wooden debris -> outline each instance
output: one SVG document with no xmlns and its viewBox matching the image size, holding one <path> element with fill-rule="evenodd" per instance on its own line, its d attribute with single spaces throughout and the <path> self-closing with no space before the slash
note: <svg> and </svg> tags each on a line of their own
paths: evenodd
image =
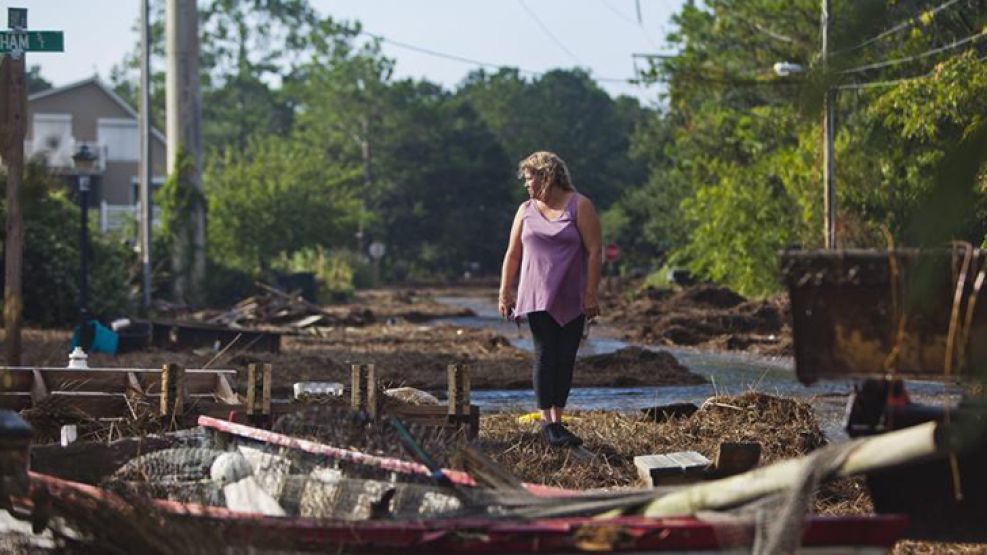
<svg viewBox="0 0 987 555">
<path fill-rule="evenodd" d="M 683 484 L 697 481 L 702 479 L 706 470 L 712 462 L 697 451 L 684 451 L 675 453 L 635 456 L 634 462 L 641 480 L 651 487 Z"/>
</svg>

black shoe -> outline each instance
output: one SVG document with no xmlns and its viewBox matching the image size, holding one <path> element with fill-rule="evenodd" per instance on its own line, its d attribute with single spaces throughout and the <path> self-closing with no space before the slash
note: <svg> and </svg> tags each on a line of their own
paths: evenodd
<svg viewBox="0 0 987 555">
<path fill-rule="evenodd" d="M 557 434 L 561 437 L 563 444 L 572 447 L 577 447 L 583 444 L 583 440 L 574 434 L 560 423 L 555 423 L 558 427 Z"/>
<path fill-rule="evenodd" d="M 567 442 L 563 435 L 562 431 L 564 430 L 560 423 L 548 423 L 543 428 L 543 432 L 549 444 L 554 447 L 562 447 L 567 445 Z"/>
</svg>

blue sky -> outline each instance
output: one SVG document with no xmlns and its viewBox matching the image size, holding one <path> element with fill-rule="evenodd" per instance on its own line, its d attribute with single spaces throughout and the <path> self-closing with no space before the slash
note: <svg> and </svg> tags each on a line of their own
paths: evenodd
<svg viewBox="0 0 987 555">
<path fill-rule="evenodd" d="M 681 7 L 683 0 L 640 0 L 643 25 L 638 25 L 635 0 L 311 0 L 317 11 L 340 19 L 361 21 L 367 31 L 410 45 L 478 61 L 538 71 L 579 66 L 588 69 L 595 78 L 623 79 L 635 76 L 631 53 L 668 51 L 664 38 L 670 27 L 670 16 Z M 41 65 L 42 76 L 59 86 L 97 73 L 106 78 L 111 67 L 122 59 L 138 38 L 132 27 L 139 14 L 138 0 L 18 0 L 0 3 L 0 7 L 28 7 L 30 29 L 64 31 L 66 51 L 58 54 L 40 53 L 28 55 L 28 65 Z M 385 54 L 397 60 L 396 77 L 425 78 L 451 88 L 476 66 L 428 55 L 387 43 L 383 47 Z M 649 104 L 657 100 L 658 90 L 620 83 L 600 82 L 601 86 L 613 95 L 630 94 Z"/>
</svg>

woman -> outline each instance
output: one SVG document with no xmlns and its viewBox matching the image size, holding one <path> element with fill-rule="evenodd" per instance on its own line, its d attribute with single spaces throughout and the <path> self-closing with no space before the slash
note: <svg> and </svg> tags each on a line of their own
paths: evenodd
<svg viewBox="0 0 987 555">
<path fill-rule="evenodd" d="M 562 416 L 571 385 L 576 355 L 586 322 L 600 314 L 597 296 L 601 265 L 601 236 L 599 220 L 591 200 L 575 191 L 565 161 L 552 152 L 535 152 L 519 163 L 518 171 L 530 198 L 521 204 L 515 216 L 502 269 L 499 298 L 499 311 L 502 316 L 518 319 L 527 316 L 535 348 L 533 378 L 534 390 L 543 419 L 545 436 L 552 446 L 580 445 L 583 441 L 563 426 Z M 520 271 L 517 300 L 512 297 L 512 287 Z"/>
</svg>

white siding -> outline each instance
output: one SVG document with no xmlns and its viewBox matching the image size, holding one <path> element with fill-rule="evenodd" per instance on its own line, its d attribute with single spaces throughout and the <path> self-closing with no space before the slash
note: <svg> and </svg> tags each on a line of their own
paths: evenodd
<svg viewBox="0 0 987 555">
<path fill-rule="evenodd" d="M 27 156 L 43 153 L 49 165 L 57 167 L 72 166 L 71 156 L 74 148 L 74 141 L 72 135 L 72 114 L 35 113 L 33 117 L 32 128 L 32 139 Z"/>
<path fill-rule="evenodd" d="M 97 124 L 97 141 L 106 148 L 106 156 L 108 161 L 115 161 L 136 162 L 139 158 L 139 143 L 137 122 L 131 119 L 99 118 Z"/>
</svg>

